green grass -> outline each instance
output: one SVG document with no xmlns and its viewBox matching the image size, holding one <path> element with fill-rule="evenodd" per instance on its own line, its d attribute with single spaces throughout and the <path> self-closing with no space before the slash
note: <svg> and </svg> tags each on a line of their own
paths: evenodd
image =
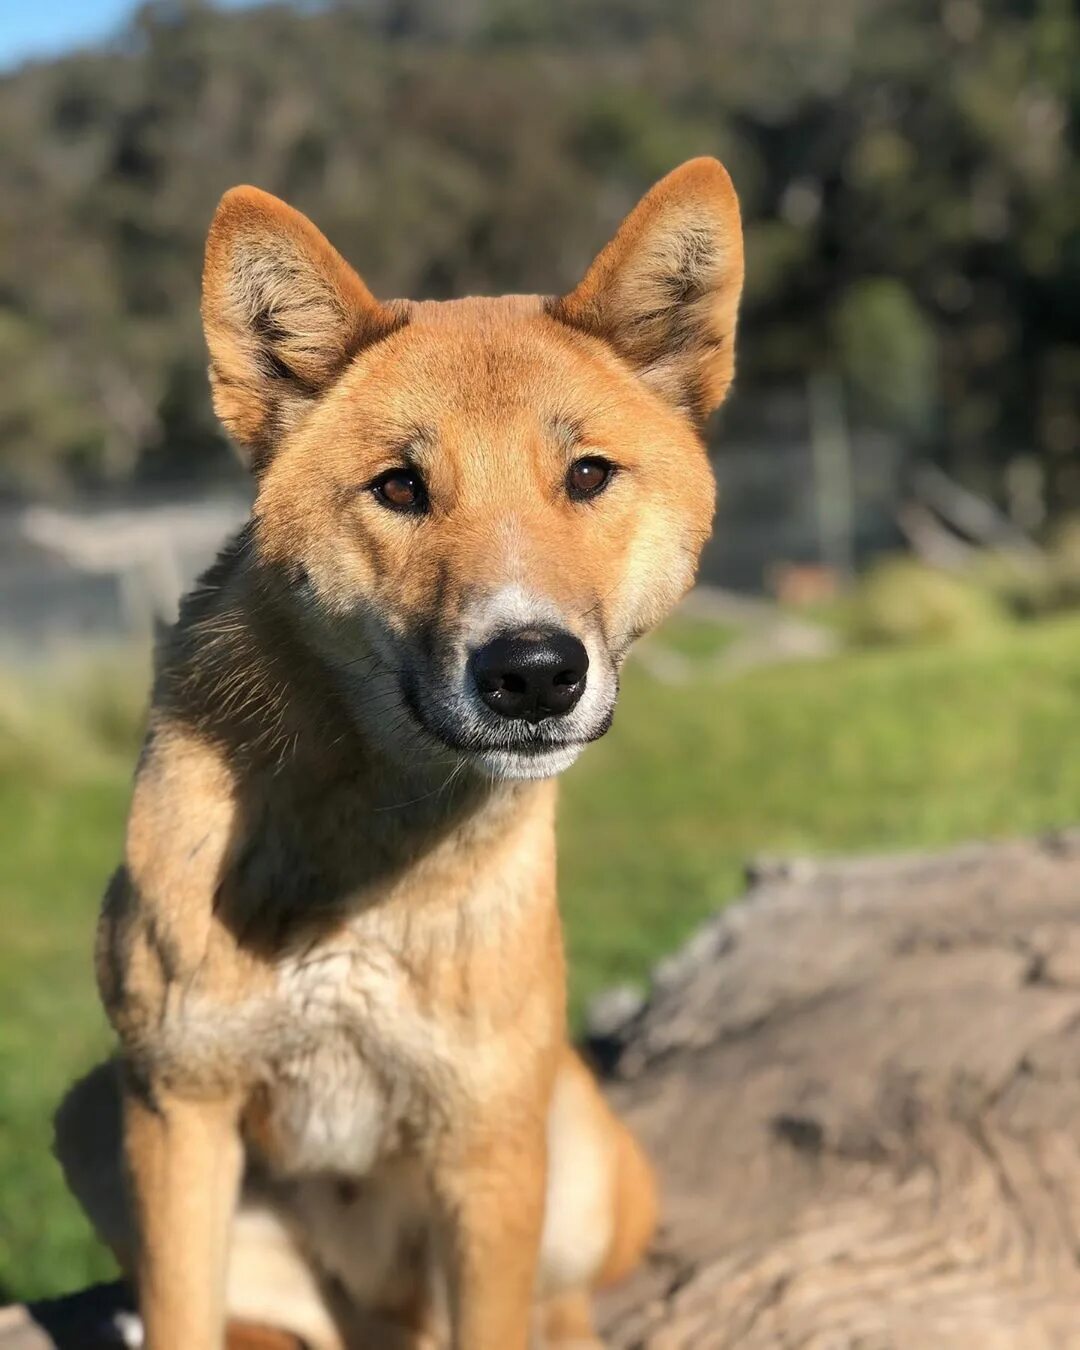
<svg viewBox="0 0 1080 1350">
<path fill-rule="evenodd" d="M 691 660 L 710 661 L 719 657 L 739 635 L 739 630 L 707 619 L 681 614 L 670 619 L 652 640 L 663 647 Z"/>
<path fill-rule="evenodd" d="M 3 916 L 3 939 L 0 943 L 0 1290 L 37 1294 L 85 1283 L 111 1269 L 75 1208 L 67 1199 L 50 1153 L 49 1113 L 74 1073 L 92 1064 L 108 1043 L 105 1023 L 93 993 L 91 967 L 96 901 L 115 862 L 126 796 L 124 776 L 114 773 L 92 782 L 67 783 L 45 790 L 11 781 L 0 783 L 3 862 L 0 866 L 0 912 Z"/>
<path fill-rule="evenodd" d="M 938 846 L 961 838 L 1018 833 L 1072 822 L 1080 810 L 1080 620 L 1074 618 L 1007 629 L 975 645 L 848 653 L 826 662 L 759 670 L 729 681 L 703 673 L 697 683 L 664 687 L 633 664 L 627 672 L 615 729 L 567 776 L 561 812 L 561 876 L 571 956 L 574 1006 L 610 981 L 642 978 L 653 960 L 682 940 L 700 919 L 739 891 L 742 863 L 751 854 Z M 0 1285 L 23 1296 L 59 1291 L 109 1270 L 67 1197 L 48 1151 L 50 1113 L 66 1082 L 98 1055 L 107 1040 L 92 988 L 91 945 L 98 896 L 118 856 L 138 698 L 122 678 L 97 675 L 75 693 L 46 689 L 28 703 L 0 696 Z"/>
<path fill-rule="evenodd" d="M 935 846 L 975 836 L 999 836 L 1066 824 L 1080 816 L 1080 670 L 1080 620 L 1070 619 L 1011 628 L 975 646 L 856 651 L 820 663 L 786 665 L 686 686 L 661 687 L 634 667 L 627 672 L 615 727 L 568 776 L 562 802 L 562 899 L 572 955 L 575 1004 L 611 980 L 644 975 L 653 960 L 685 937 L 697 921 L 740 889 L 743 862 L 754 853 L 831 852 Z"/>
</svg>

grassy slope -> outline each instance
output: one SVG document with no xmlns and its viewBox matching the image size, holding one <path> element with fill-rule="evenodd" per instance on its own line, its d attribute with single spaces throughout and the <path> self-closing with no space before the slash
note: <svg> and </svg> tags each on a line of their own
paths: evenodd
<svg viewBox="0 0 1080 1350">
<path fill-rule="evenodd" d="M 568 776 L 562 810 L 562 888 L 572 956 L 575 1003 L 610 980 L 639 977 L 704 915 L 738 890 L 741 862 L 752 853 L 935 845 L 964 837 L 1026 831 L 1069 822 L 1080 815 L 1080 758 L 1071 750 L 1080 728 L 1080 620 L 1014 629 L 980 647 L 851 654 L 818 665 L 771 669 L 724 683 L 709 678 L 690 686 L 660 687 L 638 667 L 628 671 L 616 729 Z M 92 991 L 90 965 L 93 917 L 101 887 L 117 856 L 131 760 L 114 733 L 115 752 L 92 755 L 65 740 L 64 724 L 50 719 L 53 746 L 44 760 L 4 745 L 0 721 L 0 1283 L 25 1296 L 66 1287 L 108 1269 L 67 1199 L 47 1151 L 48 1115 L 65 1081 L 91 1060 L 106 1040 Z M 106 729 L 124 723 L 106 707 Z"/>
<path fill-rule="evenodd" d="M 731 681 L 665 689 L 631 670 L 614 732 L 573 771 L 563 801 L 563 892 L 579 996 L 616 977 L 645 970 L 650 960 L 676 943 L 700 917 L 737 890 L 743 860 L 757 852 L 830 851 L 931 846 L 969 837 L 1028 831 L 1068 822 L 1080 815 L 1080 760 L 1070 749 L 1080 735 L 1080 622 L 1075 619 L 1012 630 L 978 648 L 858 652 L 817 664 L 771 668 Z"/>
<path fill-rule="evenodd" d="M 108 1261 L 96 1249 L 83 1222 L 64 1195 L 58 1171 L 49 1154 L 49 1115 L 66 1081 L 93 1062 L 107 1043 L 105 1024 L 92 991 L 91 957 L 96 901 L 114 864 L 127 789 L 125 778 L 116 771 L 93 782 L 24 788 L 12 780 L 0 783 L 0 908 L 4 934 L 0 944 L 0 1286 L 21 1294 L 51 1292 L 83 1282 L 109 1269 Z"/>
</svg>

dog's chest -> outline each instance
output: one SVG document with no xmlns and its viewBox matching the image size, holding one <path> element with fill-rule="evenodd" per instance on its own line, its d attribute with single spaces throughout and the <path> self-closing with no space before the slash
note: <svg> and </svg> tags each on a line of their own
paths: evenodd
<svg viewBox="0 0 1080 1350">
<path fill-rule="evenodd" d="M 274 1163 L 286 1172 L 334 1171 L 360 1176 L 415 1137 L 430 1138 L 442 1114 L 475 1090 L 466 1029 L 431 1010 L 405 965 L 381 944 L 344 942 L 334 948 L 292 962 L 281 969 L 276 1001 L 282 1025 L 281 1050 L 271 1067 L 267 1121 Z"/>
</svg>

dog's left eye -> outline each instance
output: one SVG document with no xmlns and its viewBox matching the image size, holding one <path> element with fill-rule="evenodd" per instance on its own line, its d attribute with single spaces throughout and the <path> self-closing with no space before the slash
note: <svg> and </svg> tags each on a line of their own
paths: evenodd
<svg viewBox="0 0 1080 1350">
<path fill-rule="evenodd" d="M 382 505 L 399 512 L 418 514 L 427 510 L 428 501 L 426 489 L 422 478 L 414 469 L 398 468 L 385 471 L 369 485 L 374 496 Z"/>
<path fill-rule="evenodd" d="M 609 461 L 597 455 L 576 460 L 570 467 L 567 473 L 566 484 L 568 495 L 575 500 L 583 500 L 596 496 L 608 485 L 614 472 L 614 465 Z"/>
</svg>

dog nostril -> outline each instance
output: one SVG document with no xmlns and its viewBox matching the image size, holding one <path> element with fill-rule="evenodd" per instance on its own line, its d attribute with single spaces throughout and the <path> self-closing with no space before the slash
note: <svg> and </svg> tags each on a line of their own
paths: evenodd
<svg viewBox="0 0 1080 1350">
<path fill-rule="evenodd" d="M 589 662 L 587 651 L 579 639 L 566 632 L 529 632 L 495 638 L 473 653 L 470 663 L 476 689 L 487 706 L 505 718 L 535 722 L 570 712 L 583 695 Z"/>
</svg>

